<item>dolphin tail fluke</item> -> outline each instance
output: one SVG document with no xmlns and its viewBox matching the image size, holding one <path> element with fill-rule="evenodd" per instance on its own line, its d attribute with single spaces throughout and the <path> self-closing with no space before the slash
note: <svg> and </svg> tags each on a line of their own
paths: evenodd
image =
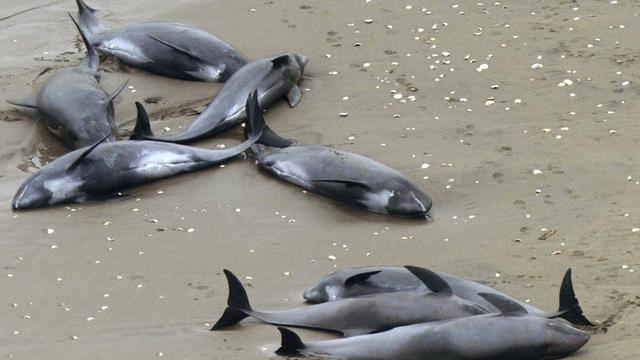
<svg viewBox="0 0 640 360">
<path fill-rule="evenodd" d="M 71 19 L 77 28 L 80 34 L 85 46 L 87 50 L 87 55 L 82 64 L 86 66 L 95 72 L 97 72 L 99 67 L 99 57 L 97 52 L 94 47 L 89 40 L 83 29 L 73 16 L 69 12 L 68 15 Z"/>
<path fill-rule="evenodd" d="M 302 341 L 300 337 L 294 332 L 288 329 L 281 327 L 277 327 L 281 334 L 281 347 L 275 351 L 277 355 L 286 356 L 298 356 L 302 355 L 300 351 L 306 348 L 306 345 Z"/>
<path fill-rule="evenodd" d="M 292 142 L 282 138 L 265 125 L 263 114 L 258 101 L 257 90 L 254 90 L 249 96 L 246 104 L 247 124 L 253 123 L 262 124 L 263 128 L 262 135 L 256 143 L 262 144 L 267 146 L 283 148 L 292 144 Z M 245 128 L 245 137 L 249 139 L 249 128 Z"/>
<path fill-rule="evenodd" d="M 211 330 L 213 331 L 222 329 L 236 324 L 248 316 L 244 311 L 251 311 L 251 306 L 249 302 L 248 296 L 240 280 L 230 271 L 225 269 L 224 272 L 227 279 L 229 290 L 228 300 L 227 302 L 228 306 L 224 313 Z"/>
<path fill-rule="evenodd" d="M 257 90 L 253 90 L 249 95 L 246 102 L 245 110 L 247 115 L 247 119 L 245 125 L 245 136 L 246 140 L 259 141 L 264 134 L 264 131 L 266 131 L 266 127 L 263 115 L 261 110 L 259 106 L 258 99 Z"/>
<path fill-rule="evenodd" d="M 95 34 L 100 32 L 106 29 L 95 15 L 96 10 L 90 7 L 82 0 L 76 0 L 78 11 L 79 25 L 82 30 L 89 39 Z"/>
<path fill-rule="evenodd" d="M 575 325 L 584 326 L 593 326 L 594 324 L 585 317 L 579 303 L 574 291 L 571 278 L 572 270 L 568 269 L 564 276 L 560 289 L 559 302 L 560 303 L 558 312 L 561 313 L 560 317 Z"/>
<path fill-rule="evenodd" d="M 215 331 L 223 330 L 228 327 L 235 325 L 248 316 L 242 311 L 227 307 L 221 317 L 216 323 L 210 330 Z"/>
<path fill-rule="evenodd" d="M 143 105 L 139 102 L 135 102 L 137 110 L 137 119 L 133 133 L 130 138 L 130 140 L 142 140 L 148 137 L 152 137 L 153 135 L 150 124 L 149 118 L 146 110 Z"/>
</svg>

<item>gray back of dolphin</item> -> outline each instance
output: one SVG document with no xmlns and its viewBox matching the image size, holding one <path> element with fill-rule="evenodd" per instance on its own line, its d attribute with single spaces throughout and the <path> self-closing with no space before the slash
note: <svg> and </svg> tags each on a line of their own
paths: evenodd
<svg viewBox="0 0 640 360">
<path fill-rule="evenodd" d="M 25 209 L 49 206 L 61 203 L 105 200 L 129 197 L 121 191 L 133 186 L 168 177 L 209 167 L 230 159 L 247 150 L 262 134 L 264 123 L 247 123 L 248 138 L 240 144 L 224 150 L 212 150 L 185 146 L 176 144 L 147 141 L 120 141 L 104 143 L 99 142 L 90 147 L 80 149 L 67 154 L 46 165 L 24 183 L 17 192 L 12 203 L 14 209 Z M 147 116 L 141 104 L 137 103 L 139 116 Z M 256 98 L 255 91 L 250 98 Z"/>
<path fill-rule="evenodd" d="M 414 291 L 421 292 L 429 290 L 408 271 L 403 267 L 369 267 L 345 269 L 330 274 L 322 278 L 318 283 L 305 291 L 304 298 L 313 303 L 319 303 L 372 294 L 401 291 Z M 455 294 L 460 297 L 479 304 L 494 312 L 499 310 L 479 294 L 488 293 L 502 295 L 519 304 L 531 314 L 538 315 L 547 313 L 542 310 L 504 294 L 490 287 L 472 280 L 440 272 L 435 272 L 449 284 Z M 562 316 L 573 324 L 588 326 L 593 324 L 583 315 L 572 285 L 570 268 L 563 279 L 560 294 L 560 307 L 573 309 Z"/>
<path fill-rule="evenodd" d="M 283 328 L 279 328 L 282 335 L 282 346 L 276 352 L 284 356 L 297 356 L 304 355 L 325 358 L 351 360 L 534 360 L 557 359 L 573 353 L 586 344 L 590 337 L 587 333 L 574 328 L 562 320 L 548 319 L 526 314 L 491 314 L 455 319 L 446 321 L 399 327 L 385 332 L 342 339 L 304 343 L 294 332 Z"/>
<path fill-rule="evenodd" d="M 262 138 L 251 148 L 261 168 L 286 181 L 341 203 L 375 212 L 408 217 L 425 218 L 432 205 L 431 198 L 419 188 L 400 173 L 378 162 L 360 155 L 319 145 L 296 144 L 281 138 L 267 127 Z M 263 117 L 261 112 L 255 111 L 256 116 Z"/>
<path fill-rule="evenodd" d="M 79 27 L 78 28 L 87 49 L 87 55 L 83 62 L 77 66 L 57 71 L 48 78 L 34 98 L 17 101 L 8 101 L 13 104 L 37 109 L 42 116 L 44 122 L 48 128 L 62 139 L 70 148 L 75 149 L 90 145 L 101 139 L 106 137 L 106 141 L 114 141 L 116 130 L 114 115 L 113 99 L 124 89 L 126 83 L 122 85 L 111 95 L 105 92 L 98 82 L 98 73 L 99 59 L 95 50 Z"/>
<path fill-rule="evenodd" d="M 297 84 L 300 80 L 307 62 L 307 57 L 291 53 L 287 53 L 254 61 L 246 65 L 236 73 L 227 81 L 204 111 L 182 132 L 171 136 L 161 137 L 154 136 L 148 122 L 138 121 L 132 139 L 143 139 L 168 142 L 183 143 L 188 143 L 218 134 L 233 126 L 237 125 L 246 119 L 245 103 L 249 92 L 258 89 L 258 101 L 261 108 L 269 107 L 286 95 L 291 106 L 295 106 L 300 100 L 301 92 Z"/>
<path fill-rule="evenodd" d="M 162 22 L 152 22 L 132 24 L 118 29 L 108 30 L 103 26 L 95 14 L 95 10 L 86 5 L 82 0 L 76 0 L 78 7 L 78 14 L 81 26 L 91 41 L 100 51 L 115 57 L 128 64 L 159 75 L 180 79 L 202 81 L 225 81 L 243 66 L 247 64 L 247 60 L 238 51 L 222 40 L 202 30 L 176 23 Z"/>
<path fill-rule="evenodd" d="M 432 292 L 385 293 L 372 296 L 348 299 L 282 311 L 258 311 L 251 308 L 247 295 L 240 281 L 230 271 L 225 270 L 229 286 L 228 308 L 212 330 L 220 330 L 236 324 L 244 318 L 248 316 L 273 324 L 321 329 L 341 333 L 346 336 L 365 334 L 386 330 L 399 326 L 432 321 L 436 321 L 488 313 L 487 309 L 453 295 L 446 282 L 427 269 L 409 267 L 410 271 L 430 288 Z"/>
</svg>

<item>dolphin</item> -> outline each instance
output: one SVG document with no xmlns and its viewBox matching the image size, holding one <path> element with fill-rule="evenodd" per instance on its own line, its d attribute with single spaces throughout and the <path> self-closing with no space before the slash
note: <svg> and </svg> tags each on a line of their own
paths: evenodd
<svg viewBox="0 0 640 360">
<path fill-rule="evenodd" d="M 9 103 L 18 106 L 36 109 L 42 115 L 45 125 L 71 148 L 76 149 L 90 145 L 103 138 L 108 142 L 116 140 L 114 135 L 117 131 L 114 119 L 114 110 L 113 101 L 126 87 L 127 81 L 110 95 L 100 87 L 98 70 L 99 64 L 99 58 L 95 50 L 80 27 L 73 17 L 69 15 L 78 29 L 87 49 L 87 56 L 80 64 L 74 67 L 59 70 L 49 77 L 35 96 L 20 100 L 8 100 Z"/>
<path fill-rule="evenodd" d="M 322 278 L 319 283 L 306 290 L 303 295 L 306 300 L 313 303 L 320 303 L 371 294 L 401 291 L 412 291 L 423 292 L 428 290 L 421 282 L 417 281 L 413 275 L 403 267 L 380 267 L 351 268 L 338 271 L 330 274 Z M 545 312 L 524 302 L 519 301 L 483 284 L 467 279 L 440 272 L 435 272 L 451 286 L 453 293 L 460 297 L 477 303 L 493 311 L 497 311 L 496 307 L 478 294 L 483 293 L 491 293 L 504 296 L 519 304 L 530 313 L 536 315 L 544 314 Z M 574 291 L 571 278 L 571 269 L 568 269 L 564 276 L 560 290 L 560 308 L 568 308 L 572 309 L 561 316 L 575 325 L 588 326 L 593 325 L 584 315 Z"/>
<path fill-rule="evenodd" d="M 425 218 L 432 205 L 432 199 L 400 173 L 384 165 L 366 157 L 352 153 L 319 145 L 295 144 L 278 136 L 267 126 L 263 136 L 251 149 L 260 167 L 272 174 L 288 182 L 341 203 L 375 212 L 408 217 Z M 248 116 L 262 118 L 263 116 L 258 104 L 254 104 Z"/>
<path fill-rule="evenodd" d="M 434 273 L 426 269 L 408 266 L 408 270 L 429 288 L 430 292 L 402 292 L 380 294 L 373 296 L 355 298 L 281 311 L 258 311 L 251 308 L 246 292 L 237 277 L 228 270 L 224 270 L 229 286 L 228 308 L 211 330 L 221 330 L 236 324 L 243 319 L 249 316 L 271 324 L 320 329 L 340 333 L 347 337 L 387 330 L 399 326 L 490 313 L 487 309 L 474 303 L 455 296 L 447 283 Z"/>
<path fill-rule="evenodd" d="M 529 360 L 558 359 L 574 353 L 586 344 L 590 338 L 589 334 L 573 327 L 563 320 L 546 318 L 529 314 L 516 303 L 495 294 L 488 294 L 487 300 L 495 302 L 504 311 L 498 314 L 487 314 L 442 321 L 404 326 L 380 333 L 340 339 L 304 343 L 296 333 L 284 328 L 279 328 L 282 337 L 281 346 L 275 353 L 285 356 L 311 356 L 325 358 L 348 360 Z"/>
<path fill-rule="evenodd" d="M 156 180 L 213 166 L 236 156 L 248 149 L 261 135 L 265 124 L 255 120 L 246 122 L 247 140 L 236 146 L 222 150 L 201 149 L 182 145 L 148 141 L 119 141 L 106 143 L 98 142 L 94 145 L 71 152 L 53 161 L 42 168 L 23 183 L 12 201 L 13 209 L 17 210 L 44 207 L 67 202 L 82 202 L 119 199 L 131 196 L 120 192 L 127 188 Z M 141 103 L 136 103 L 138 110 L 138 116 L 147 116 Z M 248 100 L 258 96 L 254 91 Z"/>
<path fill-rule="evenodd" d="M 153 135 L 149 122 L 139 118 L 131 138 L 180 143 L 188 143 L 218 134 L 231 127 L 240 123 L 246 119 L 245 104 L 248 94 L 255 89 L 259 90 L 258 102 L 262 108 L 269 107 L 285 95 L 291 107 L 297 105 L 301 98 L 302 93 L 297 84 L 300 80 L 308 60 L 307 57 L 291 53 L 287 53 L 256 60 L 244 66 L 228 80 L 204 111 L 182 132 L 174 135 L 163 137 L 157 137 Z"/>
<path fill-rule="evenodd" d="M 207 81 L 225 81 L 234 73 L 248 62 L 239 52 L 222 40 L 202 30 L 178 23 L 162 22 L 148 22 L 132 24 L 113 30 L 107 30 L 95 14 L 96 10 L 90 7 L 82 0 L 77 0 L 79 23 L 93 45 L 101 52 L 113 56 L 130 65 L 160 75 L 184 80 Z"/>
</svg>

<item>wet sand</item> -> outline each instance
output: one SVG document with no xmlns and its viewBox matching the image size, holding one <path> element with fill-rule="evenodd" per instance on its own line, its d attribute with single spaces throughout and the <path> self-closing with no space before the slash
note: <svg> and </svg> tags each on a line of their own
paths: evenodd
<svg viewBox="0 0 640 360">
<path fill-rule="evenodd" d="M 588 316 L 602 327 L 574 359 L 637 359 L 640 330 L 640 193 L 640 168 L 637 161 L 640 72 L 638 65 L 639 2 L 581 1 L 431 2 L 427 5 L 408 1 L 274 1 L 93 0 L 103 22 L 110 27 L 146 20 L 173 20 L 201 27 L 229 42 L 251 59 L 289 50 L 310 56 L 302 103 L 290 110 L 284 101 L 267 113 L 266 120 L 279 134 L 305 142 L 326 144 L 372 157 L 403 172 L 435 198 L 430 223 L 367 213 L 339 206 L 259 172 L 252 160 L 238 159 L 225 166 L 135 188 L 136 198 L 120 202 L 78 205 L 14 214 L 9 203 L 20 184 L 43 163 L 65 152 L 64 146 L 28 113 L 18 112 L 4 100 L 28 95 L 48 74 L 34 80 L 40 72 L 76 64 L 85 52 L 65 12 L 76 12 L 74 1 L 4 0 L 0 18 L 34 7 L 45 6 L 0 21 L 0 159 L 0 242 L 0 357 L 16 359 L 117 359 L 257 359 L 274 357 L 269 351 L 280 340 L 276 328 L 247 321 L 233 331 L 214 333 L 206 331 L 225 308 L 227 288 L 222 269 L 227 267 L 246 280 L 250 297 L 257 308 L 276 309 L 300 306 L 302 291 L 327 272 L 344 267 L 385 264 L 414 264 L 489 281 L 497 288 L 549 311 L 556 309 L 560 280 L 567 267 L 573 268 L 575 289 Z M 147 99 L 155 130 L 180 130 L 221 86 L 159 78 L 108 60 L 103 66 L 103 86 L 110 92 L 128 77 L 133 87 L 116 100 L 117 118 L 124 136 L 134 123 L 134 102 Z M 238 142 L 240 129 L 197 145 L 207 147 Z M 301 331 L 305 339 L 330 338 L 318 332 Z M 545 228 L 557 231 L 546 240 L 537 240 Z"/>
</svg>

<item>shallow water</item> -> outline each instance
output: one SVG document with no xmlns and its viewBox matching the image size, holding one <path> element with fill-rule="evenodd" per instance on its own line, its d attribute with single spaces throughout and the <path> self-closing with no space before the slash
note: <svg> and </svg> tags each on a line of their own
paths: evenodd
<svg viewBox="0 0 640 360">
<path fill-rule="evenodd" d="M 266 120 L 279 134 L 305 142 L 327 144 L 372 157 L 403 172 L 434 197 L 431 223 L 366 213 L 339 206 L 259 172 L 251 160 L 237 160 L 225 166 L 135 188 L 136 198 L 127 201 L 16 213 L 10 210 L 11 197 L 35 166 L 64 152 L 63 145 L 27 113 L 18 113 L 3 100 L 29 95 L 49 74 L 42 71 L 76 64 L 83 56 L 76 32 L 65 12 L 75 12 L 74 1 L 4 0 L 0 18 L 34 7 L 45 6 L 0 21 L 0 130 L 0 231 L 3 235 L 0 257 L 0 357 L 63 359 L 76 358 L 263 359 L 280 337 L 275 328 L 248 321 L 232 331 L 212 333 L 206 331 L 225 308 L 227 289 L 222 270 L 227 267 L 244 279 L 255 307 L 276 309 L 299 306 L 303 290 L 329 271 L 344 267 L 383 264 L 415 264 L 488 281 L 499 289 L 549 311 L 557 307 L 558 287 L 566 268 L 573 267 L 575 289 L 588 316 L 604 326 L 574 359 L 636 359 L 640 324 L 640 234 L 638 144 L 638 64 L 638 1 L 434 2 L 426 4 L 407 1 L 239 1 L 93 0 L 106 26 L 113 27 L 137 21 L 170 20 L 195 25 L 221 37 L 252 59 L 284 51 L 298 52 L 310 57 L 302 102 L 292 110 L 283 102 L 267 113 Z M 218 90 L 220 85 L 177 81 L 149 75 L 109 60 L 103 67 L 103 86 L 110 92 L 128 77 L 133 87 L 116 100 L 116 113 L 123 135 L 132 128 L 135 114 L 133 102 L 147 100 L 155 131 L 184 127 Z M 236 142 L 240 129 L 197 145 L 209 147 Z M 329 338 L 322 333 L 301 331 L 304 339 Z M 545 228 L 558 231 L 545 241 L 537 240 Z"/>
</svg>

